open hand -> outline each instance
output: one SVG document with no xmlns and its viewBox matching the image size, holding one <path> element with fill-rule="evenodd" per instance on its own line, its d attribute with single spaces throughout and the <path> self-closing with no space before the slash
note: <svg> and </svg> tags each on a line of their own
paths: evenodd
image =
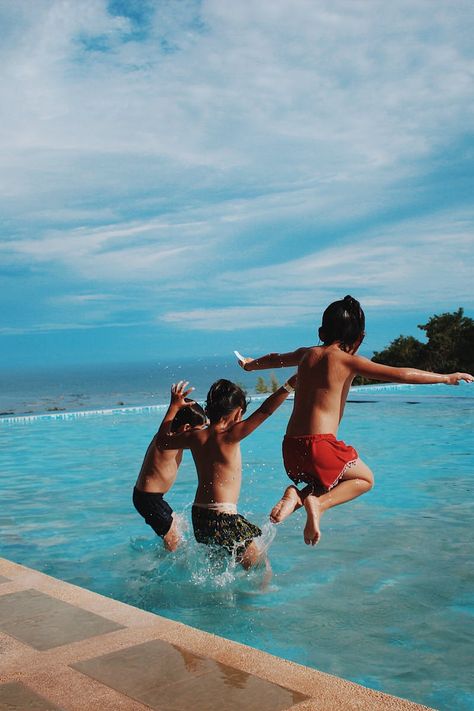
<svg viewBox="0 0 474 711">
<path fill-rule="evenodd" d="M 459 385 L 460 381 L 470 382 L 474 382 L 474 378 L 471 374 L 459 372 L 455 372 L 457 373 L 448 374 L 447 377 L 448 378 L 447 383 L 451 385 Z"/>
<path fill-rule="evenodd" d="M 179 382 L 171 386 L 171 404 L 176 405 L 179 409 L 189 404 L 194 401 L 186 400 L 186 398 L 194 389 L 193 387 L 186 389 L 189 384 L 189 381 L 179 381 Z"/>
<path fill-rule="evenodd" d="M 250 368 L 246 367 L 255 359 L 251 358 L 242 356 L 238 351 L 234 351 L 238 360 L 239 365 L 245 370 L 250 370 Z"/>
</svg>

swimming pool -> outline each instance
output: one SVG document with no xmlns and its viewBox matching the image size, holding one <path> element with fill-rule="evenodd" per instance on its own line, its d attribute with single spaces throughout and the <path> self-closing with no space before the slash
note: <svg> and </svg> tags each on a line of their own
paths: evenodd
<svg viewBox="0 0 474 711">
<path fill-rule="evenodd" d="M 253 435 L 242 443 L 244 474 L 240 511 L 264 527 L 274 574 L 268 590 L 260 590 L 261 573 L 247 574 L 219 562 L 212 563 L 187 531 L 188 543 L 175 555 L 168 556 L 131 506 L 131 491 L 144 451 L 162 416 L 162 409 L 118 410 L 115 414 L 0 421 L 2 506 L 0 516 L 1 555 L 95 591 L 310 666 L 441 709 L 465 710 L 474 708 L 474 686 L 471 669 L 474 606 L 472 552 L 474 448 L 473 441 L 474 387 L 457 387 L 435 386 L 361 389 L 351 395 L 340 436 L 353 444 L 375 472 L 376 486 L 367 496 L 328 512 L 322 521 L 322 540 L 318 548 L 307 548 L 302 541 L 303 516 L 299 512 L 277 528 L 265 523 L 268 511 L 287 483 L 280 461 L 280 442 L 291 406 L 287 403 Z M 169 501 L 188 521 L 196 478 L 191 459 L 187 454 Z"/>
</svg>

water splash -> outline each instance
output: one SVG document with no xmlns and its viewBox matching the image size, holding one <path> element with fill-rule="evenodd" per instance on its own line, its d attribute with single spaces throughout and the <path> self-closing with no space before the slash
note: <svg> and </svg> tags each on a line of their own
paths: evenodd
<svg viewBox="0 0 474 711">
<path fill-rule="evenodd" d="M 267 553 L 270 546 L 274 539 L 276 535 L 276 525 L 270 522 L 271 521 L 266 521 L 261 527 L 262 535 L 254 540 L 259 549 L 261 553 Z"/>
</svg>

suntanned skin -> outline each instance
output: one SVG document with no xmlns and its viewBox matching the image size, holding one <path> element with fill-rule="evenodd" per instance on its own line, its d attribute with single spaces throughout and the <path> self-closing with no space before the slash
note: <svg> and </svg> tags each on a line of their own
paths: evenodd
<svg viewBox="0 0 474 711">
<path fill-rule="evenodd" d="M 281 354 L 272 353 L 256 359 L 245 358 L 238 363 L 247 371 L 282 367 L 297 366 L 297 381 L 293 411 L 286 430 L 287 434 L 295 436 L 318 434 L 332 434 L 337 437 L 338 427 L 343 415 L 349 389 L 355 376 L 360 375 L 371 379 L 390 382 L 418 384 L 441 383 L 458 385 L 461 380 L 472 382 L 474 377 L 467 373 L 440 374 L 411 368 L 399 368 L 378 364 L 357 354 L 363 335 L 347 353 L 338 341 L 329 345 L 300 348 L 295 351 Z M 310 495 L 303 499 L 295 486 L 288 486 L 282 498 L 272 510 L 270 517 L 273 522 L 281 522 L 295 510 L 304 505 L 307 512 L 307 521 L 304 531 L 305 543 L 314 545 L 320 538 L 320 517 L 325 510 L 353 499 L 373 487 L 373 475 L 369 467 L 359 458 L 355 465 L 346 471 L 337 486 L 321 496 Z"/>
<path fill-rule="evenodd" d="M 136 484 L 136 488 L 144 492 L 165 494 L 171 488 L 175 481 L 178 469 L 181 463 L 183 454 L 183 450 L 172 450 L 162 449 L 158 447 L 157 442 L 158 432 L 153 438 L 148 447 Z"/>
<path fill-rule="evenodd" d="M 149 445 L 145 455 L 139 475 L 135 487 L 142 492 L 166 494 L 175 482 L 178 469 L 181 463 L 183 455 L 183 450 L 172 450 L 160 448 L 157 443 L 158 433 L 156 433 Z M 163 538 L 164 544 L 168 551 L 175 551 L 181 540 L 174 512 L 173 515 L 173 522 L 170 529 Z M 189 425 L 184 425 L 182 429 L 189 428 Z"/>
<path fill-rule="evenodd" d="M 195 503 L 205 504 L 214 503 L 226 503 L 237 504 L 239 498 L 242 478 L 242 464 L 240 446 L 240 441 L 249 435 L 270 416 L 287 398 L 288 392 L 282 387 L 265 400 L 260 407 L 247 418 L 242 420 L 242 408 L 235 408 L 231 413 L 203 429 L 196 429 L 174 434 L 170 433 L 171 422 L 180 408 L 187 404 L 184 399 L 191 390 L 185 390 L 188 382 L 181 382 L 172 386 L 170 406 L 158 433 L 159 446 L 168 449 L 190 449 L 195 463 L 198 477 L 198 484 L 195 497 Z M 261 554 L 253 541 L 247 548 L 239 562 L 247 569 L 259 561 Z M 288 381 L 293 385 L 297 379 L 295 375 Z"/>
</svg>

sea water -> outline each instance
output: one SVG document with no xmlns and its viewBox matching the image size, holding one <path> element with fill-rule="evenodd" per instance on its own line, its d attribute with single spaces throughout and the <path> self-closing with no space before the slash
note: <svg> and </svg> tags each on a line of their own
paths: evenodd
<svg viewBox="0 0 474 711">
<path fill-rule="evenodd" d="M 115 408 L 112 413 L 75 416 L 57 412 L 31 419 L 7 417 L 0 420 L 1 555 L 100 593 L 303 664 L 441 709 L 465 711 L 474 708 L 474 683 L 471 664 L 474 608 L 472 553 L 474 449 L 472 435 L 474 420 L 474 387 L 463 384 L 456 389 L 445 386 L 375 386 L 352 390 L 339 436 L 354 446 L 375 473 L 375 488 L 365 496 L 327 512 L 322 519 L 322 538 L 318 547 L 307 547 L 303 541 L 304 513 L 299 511 L 277 527 L 268 523 L 268 513 L 288 482 L 281 463 L 281 440 L 291 408 L 289 401 L 242 444 L 244 468 L 240 512 L 261 527 L 274 575 L 266 586 L 260 569 L 246 573 L 227 556 L 213 554 L 193 540 L 190 524 L 190 509 L 197 480 L 190 455 L 186 454 L 177 480 L 167 499 L 183 520 L 185 545 L 170 555 L 132 507 L 131 492 L 144 452 L 163 415 L 163 404 L 143 409 Z"/>
</svg>

